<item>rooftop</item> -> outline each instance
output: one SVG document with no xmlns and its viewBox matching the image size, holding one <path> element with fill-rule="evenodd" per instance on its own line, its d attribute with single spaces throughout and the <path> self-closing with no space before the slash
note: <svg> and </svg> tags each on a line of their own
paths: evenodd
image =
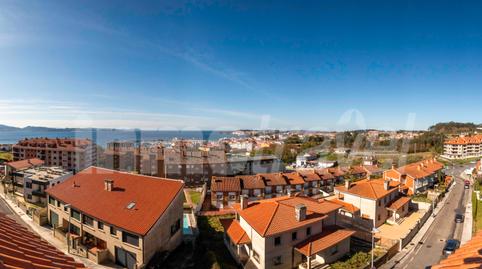
<svg viewBox="0 0 482 269">
<path fill-rule="evenodd" d="M 292 230 L 321 220 L 327 217 L 328 214 L 341 208 L 343 206 L 327 201 L 320 201 L 306 197 L 280 197 L 252 202 L 251 202 L 246 209 L 241 209 L 240 204 L 236 204 L 233 206 L 240 216 L 259 234 L 264 237 Z M 307 207 L 306 219 L 298 221 L 295 214 L 295 207 L 301 204 Z"/>
<path fill-rule="evenodd" d="M 37 158 L 33 158 L 31 159 L 27 159 L 18 161 L 8 162 L 7 165 L 8 166 L 16 170 L 22 170 L 37 166 L 43 165 L 44 163 L 44 161 Z"/>
<path fill-rule="evenodd" d="M 301 253 L 306 256 L 311 256 L 324 250 L 352 236 L 356 232 L 351 230 L 345 229 L 335 229 L 325 228 L 321 233 L 313 236 L 305 240 L 297 245 L 295 249 Z"/>
<path fill-rule="evenodd" d="M 71 174 L 71 172 L 64 169 L 60 167 L 52 167 L 38 166 L 40 167 L 35 167 L 27 169 L 23 171 L 22 172 L 25 176 L 38 181 L 43 181 L 47 182 L 69 174 Z"/>
<path fill-rule="evenodd" d="M 399 182 L 393 181 L 389 181 L 389 189 L 385 191 L 384 184 L 384 179 L 365 179 L 351 183 L 349 189 L 344 186 L 335 187 L 335 189 L 342 193 L 347 193 L 351 194 L 365 198 L 372 199 L 378 199 L 383 197 L 387 195 L 392 192 L 397 191 L 398 189 Z"/>
<path fill-rule="evenodd" d="M 97 167 L 90 167 L 71 177 L 62 183 L 46 190 L 47 193 L 55 198 L 72 205 L 72 207 L 86 214 L 123 229 L 141 235 L 147 234 L 150 229 L 162 215 L 177 195 L 182 192 L 183 185 L 182 181 L 125 173 Z M 104 184 L 106 179 L 113 180 L 113 186 L 112 191 L 105 190 Z M 134 201 L 135 207 L 130 210 L 126 207 Z"/>
<path fill-rule="evenodd" d="M 0 213 L 0 268 L 63 268 L 67 269 L 86 268 L 83 264 L 77 262 L 71 257 L 66 255 L 42 239 L 37 235 L 31 232 L 2 213 Z"/>
<path fill-rule="evenodd" d="M 431 175 L 442 169 L 444 166 L 443 164 L 439 162 L 434 159 L 427 159 L 417 162 L 413 163 L 400 167 L 396 169 L 400 174 L 405 175 L 405 174 L 410 176 L 416 179 L 419 178 L 423 178 Z"/>
</svg>

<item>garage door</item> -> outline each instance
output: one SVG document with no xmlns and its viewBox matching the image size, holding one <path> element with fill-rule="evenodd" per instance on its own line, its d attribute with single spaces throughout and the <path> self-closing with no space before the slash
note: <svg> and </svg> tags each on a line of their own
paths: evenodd
<svg viewBox="0 0 482 269">
<path fill-rule="evenodd" d="M 116 264 L 117 264 L 129 269 L 135 269 L 136 267 L 136 254 L 125 250 L 121 248 L 117 247 L 115 247 L 115 258 Z"/>
</svg>

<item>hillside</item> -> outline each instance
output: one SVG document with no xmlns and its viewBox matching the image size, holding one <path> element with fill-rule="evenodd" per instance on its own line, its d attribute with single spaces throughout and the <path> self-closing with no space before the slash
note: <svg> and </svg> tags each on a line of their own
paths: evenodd
<svg viewBox="0 0 482 269">
<path fill-rule="evenodd" d="M 482 126 L 480 124 L 468 123 L 452 122 L 448 122 L 446 123 L 438 123 L 430 127 L 429 127 L 428 131 L 436 133 L 453 134 L 468 133 L 472 133 L 474 132 L 479 128 Z"/>
</svg>

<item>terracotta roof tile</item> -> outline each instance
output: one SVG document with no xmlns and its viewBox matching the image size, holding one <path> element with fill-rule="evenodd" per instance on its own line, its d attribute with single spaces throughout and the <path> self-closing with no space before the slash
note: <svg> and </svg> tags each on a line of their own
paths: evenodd
<svg viewBox="0 0 482 269">
<path fill-rule="evenodd" d="M 27 159 L 18 161 L 8 162 L 6 165 L 16 170 L 24 170 L 32 167 L 39 166 L 44 164 L 44 161 L 41 160 L 37 158 L 33 158 L 31 159 Z"/>
<path fill-rule="evenodd" d="M 220 219 L 220 221 L 223 227 L 225 232 L 230 238 L 233 243 L 238 245 L 239 244 L 247 244 L 251 242 L 251 240 L 250 239 L 237 220 L 233 219 Z"/>
<path fill-rule="evenodd" d="M 334 199 L 329 201 L 340 205 L 343 206 L 343 209 L 349 212 L 354 213 L 359 211 L 360 209 L 354 206 L 353 204 L 345 202 L 339 199 Z"/>
<path fill-rule="evenodd" d="M 295 172 L 290 172 L 292 173 L 282 173 L 282 177 L 283 175 L 287 181 L 289 185 L 300 185 L 305 183 L 305 182 L 303 178 L 299 173 Z"/>
<path fill-rule="evenodd" d="M 353 182 L 348 190 L 343 186 L 334 187 L 335 189 L 342 193 L 348 193 L 362 197 L 372 199 L 378 199 L 383 197 L 387 195 L 392 192 L 397 191 L 399 183 L 395 181 L 390 181 L 390 187 L 388 191 L 384 189 L 384 179 L 365 179 L 359 181 Z"/>
<path fill-rule="evenodd" d="M 211 189 L 212 191 L 223 192 L 240 192 L 241 190 L 241 186 L 240 179 L 237 177 L 219 177 L 213 176 L 211 182 Z"/>
<path fill-rule="evenodd" d="M 98 219 L 126 230 L 141 235 L 145 235 L 160 217 L 178 194 L 182 192 L 183 184 L 180 180 L 172 180 L 132 174 L 95 167 L 91 167 L 82 171 L 71 177 L 64 182 L 46 190 L 47 193 L 55 198 L 72 205 L 72 207 Z M 114 191 L 107 191 L 104 187 L 104 181 L 107 179 L 113 180 L 114 184 Z M 127 205 L 134 202 L 135 206 L 134 210 L 127 209 Z"/>
<path fill-rule="evenodd" d="M 285 179 L 282 175 L 281 173 L 264 173 L 260 174 L 257 174 L 258 177 L 262 179 L 265 183 L 266 186 L 273 186 L 288 185 L 287 181 Z"/>
<path fill-rule="evenodd" d="M 295 229 L 321 220 L 327 217 L 327 214 L 340 208 L 343 206 L 327 201 L 320 202 L 314 199 L 306 197 L 280 197 L 276 198 L 263 200 L 250 203 L 247 209 L 242 210 L 239 204 L 235 204 L 233 207 L 244 220 L 257 232 L 262 236 L 267 236 L 276 234 Z M 304 204 L 307 208 L 307 215 L 305 220 L 301 221 L 296 221 L 295 210 L 295 205 Z"/>
<path fill-rule="evenodd" d="M 327 249 L 352 236 L 356 232 L 351 230 L 345 229 L 327 229 L 325 228 L 322 233 L 315 235 L 300 243 L 294 248 L 301 253 L 306 256 L 311 256 L 322 251 Z"/>
<path fill-rule="evenodd" d="M 401 197 L 399 198 L 391 203 L 391 204 L 386 207 L 391 210 L 395 210 L 395 211 L 399 209 L 411 201 L 411 198 L 409 197 Z"/>
<path fill-rule="evenodd" d="M 426 159 L 428 160 L 424 160 L 403 166 L 396 169 L 397 171 L 403 175 L 408 175 L 416 179 L 423 178 L 431 175 L 442 169 L 444 166 L 443 164 L 433 159 Z"/>
<path fill-rule="evenodd" d="M 471 268 L 482 268 L 482 231 L 479 231 L 473 238 L 463 245 L 452 254 L 438 264 L 431 267 L 433 269 Z"/>
<path fill-rule="evenodd" d="M 35 234 L 34 234 L 2 213 L 0 213 L 0 264 L 4 266 L 3 268 L 62 268 L 67 269 L 86 268 L 83 264 L 75 262 L 73 258 L 64 254 Z"/>
</svg>

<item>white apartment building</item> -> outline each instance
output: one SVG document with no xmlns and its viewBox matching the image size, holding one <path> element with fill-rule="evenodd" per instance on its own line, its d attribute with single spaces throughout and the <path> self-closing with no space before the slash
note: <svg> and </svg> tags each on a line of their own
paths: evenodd
<svg viewBox="0 0 482 269">
<path fill-rule="evenodd" d="M 481 157 L 482 155 L 482 135 L 478 134 L 479 135 L 467 136 L 461 136 L 447 140 L 444 144 L 444 152 L 443 157 L 450 159 L 461 159 Z"/>
<path fill-rule="evenodd" d="M 29 202 L 39 205 L 43 207 L 47 206 L 47 201 L 46 194 L 45 190 L 63 182 L 67 179 L 73 175 L 73 173 L 64 169 L 60 167 L 51 167 L 42 166 L 38 167 L 34 167 L 20 172 L 23 176 L 24 186 L 24 199 Z"/>
</svg>

